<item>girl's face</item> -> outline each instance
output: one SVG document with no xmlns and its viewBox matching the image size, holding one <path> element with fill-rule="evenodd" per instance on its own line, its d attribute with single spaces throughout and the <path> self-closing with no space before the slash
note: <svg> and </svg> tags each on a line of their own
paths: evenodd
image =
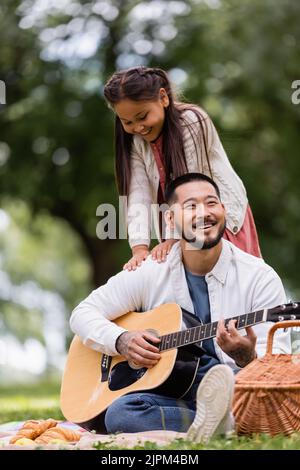
<svg viewBox="0 0 300 470">
<path fill-rule="evenodd" d="M 169 99 L 165 90 L 161 87 L 158 100 L 150 101 L 135 101 L 128 99 L 122 99 L 119 103 L 115 104 L 114 109 L 121 122 L 126 133 L 139 135 L 146 141 L 150 142 L 156 139 L 162 131 L 165 117 L 165 109 L 169 104 Z"/>
</svg>

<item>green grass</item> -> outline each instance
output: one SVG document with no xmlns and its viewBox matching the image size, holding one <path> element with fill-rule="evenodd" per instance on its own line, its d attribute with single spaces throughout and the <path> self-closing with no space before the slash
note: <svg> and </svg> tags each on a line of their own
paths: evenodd
<svg viewBox="0 0 300 470">
<path fill-rule="evenodd" d="M 29 419 L 44 419 L 49 418 L 60 419 L 64 419 L 59 406 L 59 384 L 39 383 L 41 384 L 22 387 L 12 387 L 0 388 L 0 424 L 11 421 L 21 421 Z M 135 446 L 134 449 L 156 450 L 159 449 L 182 450 L 219 450 L 223 449 L 228 450 L 300 450 L 300 433 L 287 437 L 281 436 L 271 437 L 267 435 L 260 435 L 250 438 L 234 436 L 230 438 L 219 438 L 212 440 L 208 445 L 195 444 L 181 439 L 174 441 L 166 447 L 159 447 L 155 444 L 150 442 Z M 98 450 L 110 449 L 122 449 L 114 445 L 113 438 L 108 444 L 100 443 L 95 445 Z"/>
<path fill-rule="evenodd" d="M 172 443 L 164 447 L 160 447 L 151 442 L 147 442 L 142 445 L 138 445 L 132 448 L 138 450 L 218 450 L 300 450 L 300 434 L 295 434 L 289 437 L 279 436 L 273 437 L 273 438 L 267 435 L 258 435 L 251 438 L 234 436 L 230 438 L 218 438 L 211 440 L 207 445 L 198 444 L 194 444 L 188 441 L 181 439 L 173 441 Z M 121 447 L 114 446 L 113 440 L 109 443 L 97 443 L 93 446 L 99 450 L 108 450 L 121 449 Z"/>
<path fill-rule="evenodd" d="M 51 417 L 55 419 L 63 419 L 59 405 L 59 385 L 57 384 L 39 383 L 41 384 L 20 387 L 20 386 L 0 388 L 0 424 L 11 421 L 21 421 L 29 419 L 45 419 Z"/>
</svg>

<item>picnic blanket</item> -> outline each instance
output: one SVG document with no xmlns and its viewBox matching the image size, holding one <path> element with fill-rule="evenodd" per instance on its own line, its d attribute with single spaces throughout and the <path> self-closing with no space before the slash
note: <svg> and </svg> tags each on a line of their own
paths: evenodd
<svg viewBox="0 0 300 470">
<path fill-rule="evenodd" d="M 0 425 L 0 450 L 32 450 L 36 449 L 51 450 L 65 449 L 72 450 L 78 449 L 87 450 L 95 450 L 95 443 L 101 443 L 108 448 L 116 446 L 122 448 L 130 449 L 136 446 L 143 446 L 146 442 L 150 442 L 154 443 L 158 446 L 165 446 L 176 439 L 184 439 L 187 434 L 170 431 L 166 431 L 160 430 L 135 433 L 122 433 L 114 435 L 95 434 L 87 431 L 74 423 L 66 422 L 60 422 L 59 426 L 78 432 L 82 435 L 79 441 L 75 443 L 71 443 L 67 442 L 63 444 L 31 445 L 18 445 L 9 443 L 10 440 L 24 424 L 24 421 L 11 422 Z"/>
</svg>

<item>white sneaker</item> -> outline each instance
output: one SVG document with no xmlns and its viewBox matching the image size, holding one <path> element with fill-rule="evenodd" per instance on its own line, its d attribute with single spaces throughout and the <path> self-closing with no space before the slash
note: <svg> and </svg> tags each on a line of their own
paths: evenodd
<svg viewBox="0 0 300 470">
<path fill-rule="evenodd" d="M 234 421 L 231 409 L 234 386 L 234 375 L 232 370 L 229 366 L 223 365 L 216 365 L 209 370 L 205 375 L 200 384 L 197 391 L 197 405 L 195 418 L 187 432 L 187 439 L 194 442 L 201 442 L 206 443 L 214 436 L 228 433 L 234 429 Z"/>
</svg>

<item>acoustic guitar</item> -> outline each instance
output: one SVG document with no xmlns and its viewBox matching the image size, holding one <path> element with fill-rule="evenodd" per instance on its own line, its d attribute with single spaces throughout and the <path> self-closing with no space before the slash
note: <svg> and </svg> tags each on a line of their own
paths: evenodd
<svg viewBox="0 0 300 470">
<path fill-rule="evenodd" d="M 161 339 L 158 348 L 162 354 L 158 363 L 152 368 L 137 368 L 135 364 L 129 364 L 125 357 L 119 355 L 111 357 L 86 347 L 76 335 L 73 339 L 70 348 L 62 381 L 61 392 L 61 409 L 67 420 L 76 423 L 89 430 L 95 430 L 99 432 L 105 432 L 104 423 L 105 412 L 112 402 L 125 394 L 142 391 L 149 391 L 177 398 L 184 397 L 194 382 L 201 355 L 204 351 L 196 344 L 216 336 L 218 322 L 203 324 L 182 330 L 182 309 L 175 303 L 162 305 L 147 312 L 130 312 L 118 318 L 115 323 L 129 331 L 134 330 L 148 330 Z M 300 303 L 290 303 L 273 308 L 257 311 L 226 319 L 225 326 L 231 319 L 236 320 L 236 328 L 240 329 L 268 321 L 275 322 L 300 318 Z"/>
</svg>

